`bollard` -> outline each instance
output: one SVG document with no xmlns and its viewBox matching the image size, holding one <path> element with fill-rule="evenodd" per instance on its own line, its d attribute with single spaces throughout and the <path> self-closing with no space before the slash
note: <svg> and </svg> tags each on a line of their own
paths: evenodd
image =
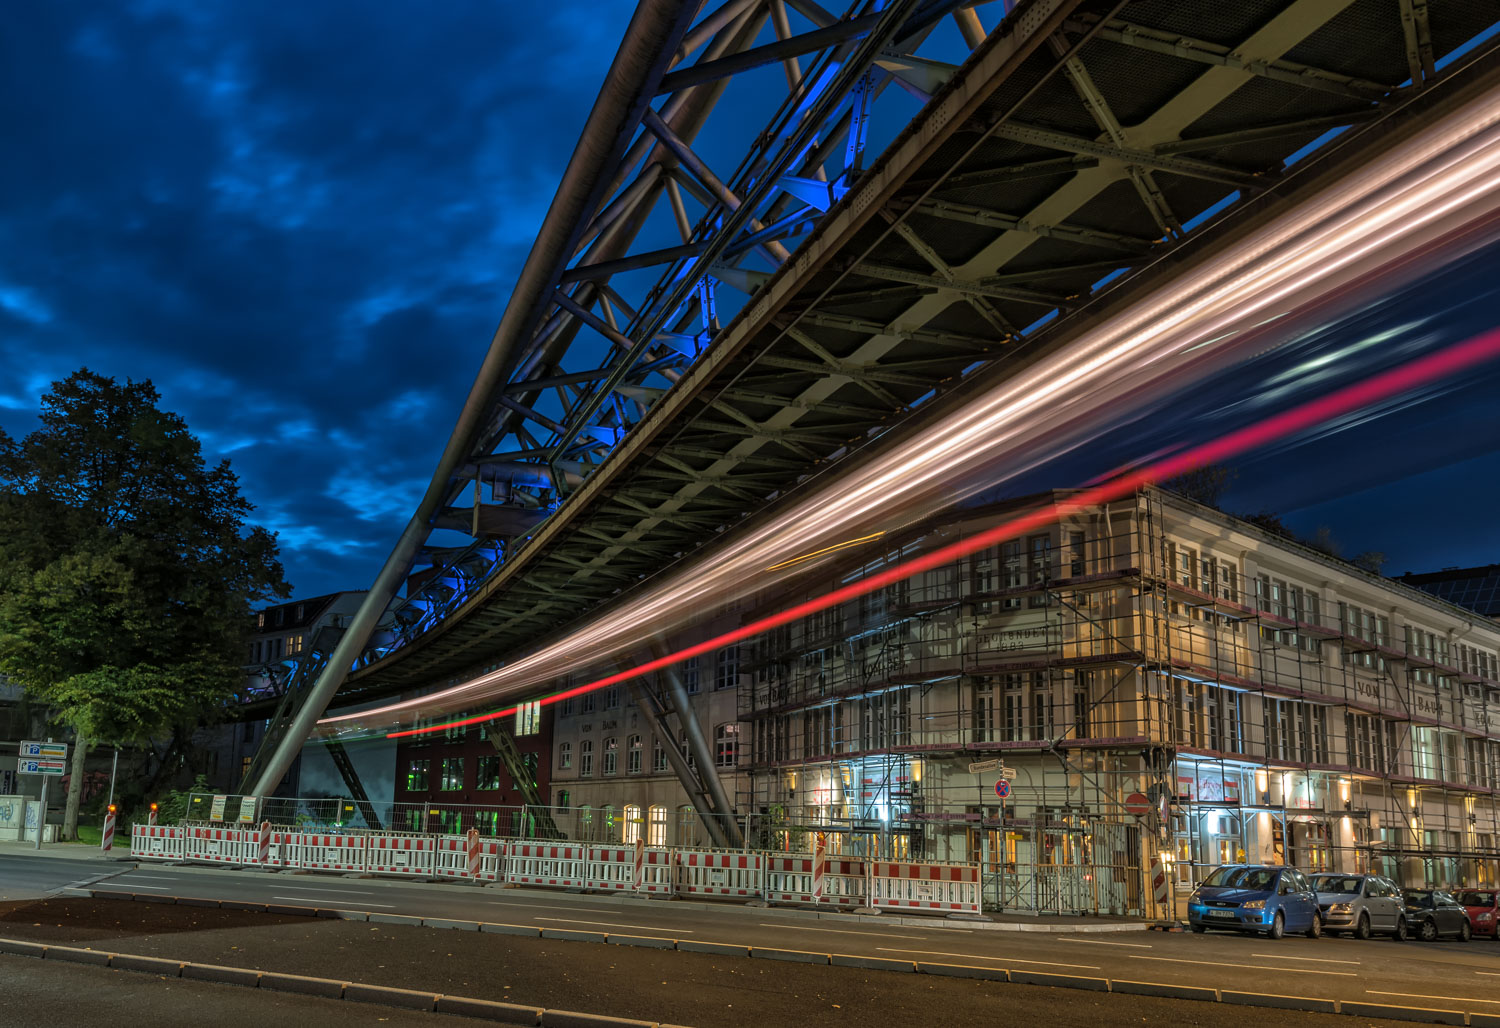
<svg viewBox="0 0 1500 1028">
<path fill-rule="evenodd" d="M 467 861 L 468 877 L 478 879 L 480 873 L 481 857 L 480 835 L 477 829 L 471 828 L 467 833 Z"/>
<path fill-rule="evenodd" d="M 812 899 L 814 904 L 821 904 L 827 867 L 826 838 L 825 833 L 819 832 L 816 837 L 813 865 L 813 876 Z"/>
<path fill-rule="evenodd" d="M 634 877 L 634 890 L 639 891 L 644 885 L 644 864 L 645 844 L 642 839 L 636 838 L 634 845 L 635 868 Z"/>
<path fill-rule="evenodd" d="M 270 862 L 271 827 L 270 821 L 266 820 L 261 823 L 259 833 L 259 841 L 258 863 L 262 866 L 268 866 Z"/>
<path fill-rule="evenodd" d="M 156 826 L 158 822 L 158 804 L 152 803 L 149 810 L 148 823 L 149 826 Z"/>
<path fill-rule="evenodd" d="M 103 827 L 101 848 L 103 853 L 109 853 L 113 845 L 115 831 L 116 813 L 116 805 L 110 804 L 107 809 Z"/>
</svg>

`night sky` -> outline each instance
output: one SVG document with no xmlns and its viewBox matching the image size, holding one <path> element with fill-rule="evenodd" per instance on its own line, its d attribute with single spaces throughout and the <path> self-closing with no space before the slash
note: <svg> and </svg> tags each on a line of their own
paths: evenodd
<svg viewBox="0 0 1500 1028">
<path fill-rule="evenodd" d="M 634 4 L 617 0 L 563 0 L 549 4 L 320 1 L 314 4 L 46 3 L 13 6 L 0 39 L 0 113 L 6 159 L 0 166 L 0 422 L 14 436 L 31 430 L 38 399 L 49 383 L 84 365 L 109 376 L 154 380 L 167 408 L 183 415 L 211 458 L 229 456 L 260 522 L 279 533 L 288 577 L 300 597 L 368 585 L 426 485 Z M 1370 425 L 1245 465 L 1226 506 L 1280 511 L 1302 532 L 1327 524 L 1348 551 L 1384 549 L 1389 573 L 1500 560 L 1491 514 L 1499 497 L 1491 378 Z M 1430 330 L 1465 299 L 1458 293 L 1435 298 L 1422 313 Z M 1453 326 L 1491 327 L 1500 304 L 1455 314 Z M 1490 253 L 1475 274 L 1500 282 L 1500 258 Z"/>
</svg>

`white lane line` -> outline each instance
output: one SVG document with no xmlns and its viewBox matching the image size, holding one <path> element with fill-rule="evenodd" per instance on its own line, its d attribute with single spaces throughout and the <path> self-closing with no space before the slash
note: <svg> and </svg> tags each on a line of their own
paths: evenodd
<svg viewBox="0 0 1500 1028">
<path fill-rule="evenodd" d="M 1252 952 L 1250 956 L 1277 959 L 1281 959 L 1351 965 L 1360 965 L 1360 961 L 1339 960 L 1322 958 L 1313 958 L 1284 954 L 1269 954 Z"/>
<path fill-rule="evenodd" d="M 1266 965 L 1253 965 L 1212 961 L 1193 960 L 1182 958 L 1161 957 L 1132 954 L 1129 958 L 1165 962 L 1171 962 L 1218 967 L 1232 967 L 1248 969 L 1275 970 L 1280 972 L 1314 974 L 1334 976 L 1359 977 L 1357 973 L 1295 968 Z"/>
<path fill-rule="evenodd" d="M 1392 992 L 1366 989 L 1366 994 L 1382 995 L 1441 1000 L 1456 1002 L 1474 1002 L 1488 1004 L 1500 1004 L 1500 1000 L 1481 999 L 1475 998 L 1456 997 L 1449 995 L 1412 994 L 1400 992 Z"/>
<path fill-rule="evenodd" d="M 843 930 L 786 925 L 760 923 L 760 926 L 780 929 L 784 929 L 854 935 L 875 938 L 888 938 L 921 940 L 925 938 L 920 936 L 899 935 L 849 930 Z"/>
<path fill-rule="evenodd" d="M 484 897 L 491 905 L 500 906 L 531 907 L 541 909 L 557 910 L 564 909 L 575 912 L 614 913 L 616 909 L 606 908 L 589 908 L 567 907 L 561 904 L 548 904 L 519 902 L 492 897 Z"/>
<path fill-rule="evenodd" d="M 272 899 L 277 900 L 288 900 L 301 902 L 305 902 L 310 897 L 300 896 L 273 896 Z M 384 909 L 394 909 L 394 905 L 390 905 L 367 903 L 362 902 L 358 905 L 362 907 L 366 906 Z M 236 902 L 259 902 L 252 898 L 251 900 L 230 900 Z M 342 909 L 354 909 L 354 906 L 347 908 L 339 908 Z M 421 915 L 411 915 L 419 917 Z"/>
<path fill-rule="evenodd" d="M 1088 944 L 1127 948 L 1150 949 L 1155 948 L 1148 944 L 1138 944 L 1082 939 L 1063 937 L 1051 941 L 1079 944 Z"/>
<path fill-rule="evenodd" d="M 155 886 L 141 885 L 139 886 L 134 886 L 134 888 L 152 891 L 167 891 L 172 886 Z M 100 891 L 115 891 L 115 887 L 111 886 L 107 886 Z M 120 891 L 130 891 L 122 888 Z M 123 886 L 129 883 L 122 883 Z"/>
<path fill-rule="evenodd" d="M 665 934 L 669 933 L 680 934 L 694 934 L 693 931 L 675 928 L 656 926 L 644 926 L 628 924 L 589 921 L 585 920 L 542 917 L 538 917 L 533 920 L 594 925 L 598 926 L 627 928 L 657 932 Z"/>
<path fill-rule="evenodd" d="M 139 880 L 168 881 L 181 881 L 181 878 L 170 876 L 159 876 L 135 874 L 127 872 L 128 878 L 122 878 L 122 880 L 134 881 Z"/>
<path fill-rule="evenodd" d="M 989 961 L 1001 961 L 1012 963 L 1037 964 L 1041 965 L 1082 969 L 1100 969 L 1095 965 L 1082 965 L 1049 961 L 1026 960 L 1005 956 L 988 956 L 980 954 L 879 947 L 876 949 L 881 952 L 914 953 L 959 957 L 969 959 L 981 959 Z"/>
<path fill-rule="evenodd" d="M 364 895 L 366 890 L 330 889 L 326 889 L 311 887 L 287 887 L 290 892 L 303 892 L 326 893 L 342 895 Z"/>
</svg>

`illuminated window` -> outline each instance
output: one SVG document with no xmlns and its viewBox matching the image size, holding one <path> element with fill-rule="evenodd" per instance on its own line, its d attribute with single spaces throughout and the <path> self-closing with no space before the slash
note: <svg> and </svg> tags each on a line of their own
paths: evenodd
<svg viewBox="0 0 1500 1028">
<path fill-rule="evenodd" d="M 425 759 L 412 760 L 409 764 L 405 788 L 409 791 L 426 791 L 429 787 L 430 760 Z"/>
<path fill-rule="evenodd" d="M 649 808 L 647 844 L 652 847 L 663 847 L 667 845 L 667 829 L 668 807 L 657 805 Z"/>
<path fill-rule="evenodd" d="M 642 770 L 643 744 L 641 735 L 633 735 L 628 738 L 627 749 L 627 774 L 640 774 Z"/>
<path fill-rule="evenodd" d="M 737 765 L 740 724 L 731 722 L 717 726 L 715 733 L 715 762 L 717 767 L 733 767 Z"/>
<path fill-rule="evenodd" d="M 593 741 L 585 739 L 579 742 L 579 758 L 580 762 L 579 771 L 580 777 L 593 777 Z"/>
<path fill-rule="evenodd" d="M 440 789 L 444 791 L 454 791 L 464 789 L 463 757 L 446 757 L 442 761 Z"/>
<path fill-rule="evenodd" d="M 632 844 L 642 837 L 642 819 L 640 806 L 632 804 L 624 806 L 623 842 Z"/>
<path fill-rule="evenodd" d="M 500 773 L 500 759 L 498 755 L 488 755 L 478 757 L 476 788 L 482 790 L 497 790 L 501 788 Z"/>
<path fill-rule="evenodd" d="M 603 764 L 602 773 L 606 776 L 614 776 L 617 772 L 618 740 L 615 736 L 605 740 L 603 751 Z"/>
<path fill-rule="evenodd" d="M 540 729 L 540 721 L 541 705 L 539 701 L 533 701 L 519 704 L 516 710 L 516 726 L 514 734 L 518 737 L 537 734 Z"/>
<path fill-rule="evenodd" d="M 241 778 L 242 780 L 249 775 L 250 770 L 253 759 L 253 756 L 247 756 L 242 759 Z"/>
<path fill-rule="evenodd" d="M 558 744 L 558 765 L 559 769 L 568 769 L 572 767 L 572 743 L 564 741 Z"/>
</svg>

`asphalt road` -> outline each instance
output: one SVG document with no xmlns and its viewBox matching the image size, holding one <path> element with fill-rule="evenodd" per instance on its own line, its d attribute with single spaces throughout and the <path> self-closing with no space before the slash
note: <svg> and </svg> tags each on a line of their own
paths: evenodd
<svg viewBox="0 0 1500 1028">
<path fill-rule="evenodd" d="M 1108 994 L 980 980 L 579 942 L 204 907 L 61 896 L 0 906 L 0 937 L 311 976 L 703 1028 L 866 1028 L 889 1025 L 991 1028 L 998 1023 L 1045 1024 L 1050 1028 L 1168 1024 L 1175 1028 L 1364 1028 L 1396 1022 L 1123 994 Z M 279 997 L 242 987 L 209 984 L 0 953 L 1 1025 L 108 1023 L 255 1025 L 289 1023 L 288 1009 L 304 1024 L 415 1024 L 408 1012 L 346 1001 L 340 1007 L 286 1006 Z M 436 1015 L 419 1014 L 437 1028 L 450 1022 Z"/>
<path fill-rule="evenodd" d="M 71 859 L 60 857 L 7 853 L 0 856 L 0 901 L 6 901 L 41 897 L 60 889 L 83 882 L 114 869 L 94 859 Z"/>
<path fill-rule="evenodd" d="M 498 923 L 597 934 L 598 941 L 611 934 L 878 957 L 908 961 L 966 964 L 1071 975 L 1413 1006 L 1452 1007 L 1500 1013 L 1500 944 L 1492 941 L 1420 943 L 1342 938 L 1270 940 L 1224 933 L 1202 935 L 1135 932 L 1091 935 L 999 932 L 939 919 L 921 927 L 782 909 L 759 909 L 730 903 L 715 906 L 604 896 L 298 874 L 152 866 L 124 872 L 89 887 L 97 892 L 256 901 L 284 905 Z"/>
</svg>

